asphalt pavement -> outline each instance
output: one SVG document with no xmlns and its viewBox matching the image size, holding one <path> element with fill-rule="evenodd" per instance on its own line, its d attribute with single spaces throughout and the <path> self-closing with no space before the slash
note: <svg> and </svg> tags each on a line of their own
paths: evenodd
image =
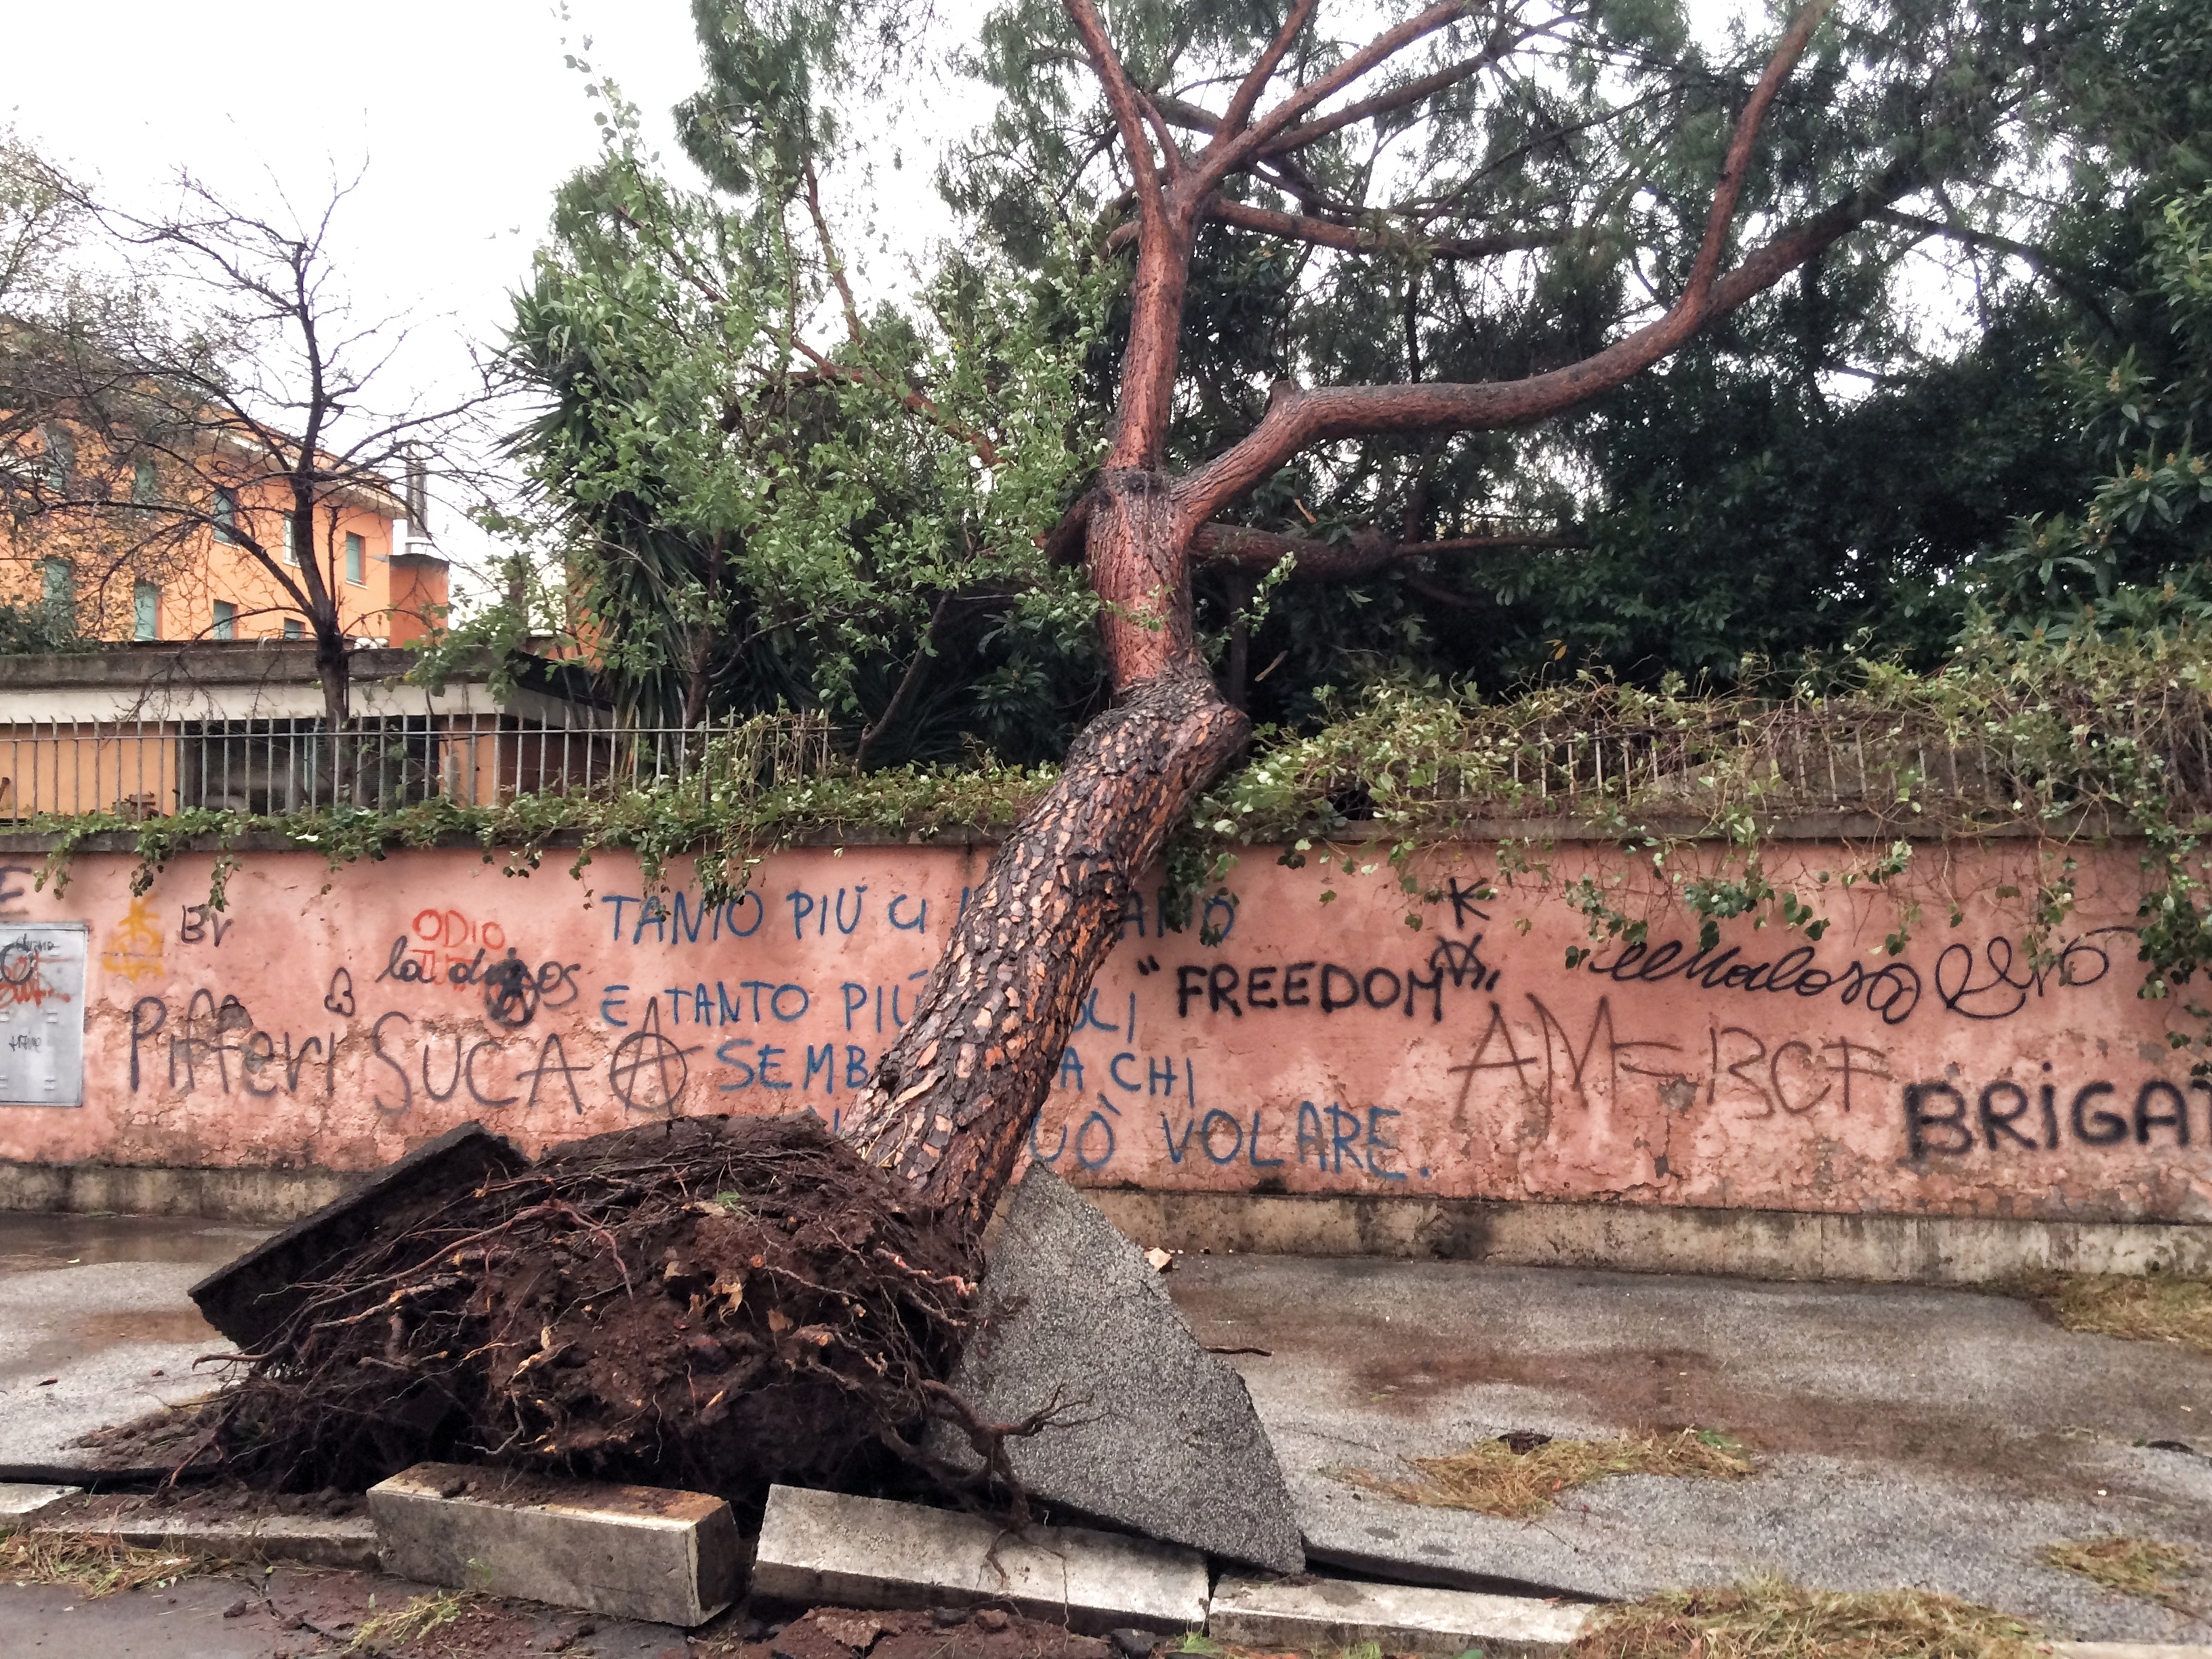
<svg viewBox="0 0 2212 1659">
<path fill-rule="evenodd" d="M 2173 1346 L 2066 1333 L 2028 1303 L 2006 1296 L 1910 1286 L 1798 1284 L 1364 1259 L 1184 1256 L 1170 1276 L 1176 1300 L 1206 1345 L 1231 1352 L 1276 1447 L 1312 1554 L 1347 1569 L 1471 1588 L 1520 1586 L 1597 1599 L 1632 1598 L 1662 1588 L 1733 1583 L 1763 1571 L 1831 1589 L 1936 1589 L 2037 1620 L 2054 1634 L 2094 1641 L 2212 1641 L 2207 1619 L 2104 1590 L 2038 1559 L 2050 1543 L 2116 1533 L 2190 1546 L 2212 1565 L 2212 1358 Z M 1518 1430 L 1582 1437 L 1689 1427 L 1720 1431 L 1753 1447 L 1762 1472 L 1742 1482 L 1641 1476 L 1606 1479 L 1522 1521 L 1404 1503 L 1347 1482 L 1336 1471 L 1358 1468 L 1404 1480 L 1411 1457 L 1449 1453 Z"/>
<path fill-rule="evenodd" d="M 2056 1635 L 2100 1641 L 2212 1642 L 2212 1619 L 2100 1589 L 2039 1559 L 2050 1543 L 2118 1532 L 2212 1552 L 2212 1355 L 2062 1331 L 2028 1303 L 1998 1295 L 1907 1286 L 1796 1284 L 1377 1260 L 1184 1256 L 1168 1284 L 1201 1340 L 1241 1370 L 1278 1451 L 1319 1571 L 1606 1599 L 1776 1572 L 1815 1586 L 1939 1589 L 2037 1620 Z M 196 1361 L 228 1352 L 185 1297 L 188 1284 L 262 1237 L 258 1230 L 192 1221 L 0 1215 L 0 1464 L 63 1458 L 78 1434 L 204 1395 L 215 1375 Z M 1519 1430 L 1582 1436 L 1686 1427 L 1720 1430 L 1753 1447 L 1761 1472 L 1741 1482 L 1625 1476 L 1598 1482 L 1520 1522 L 1402 1503 L 1345 1480 L 1347 1468 L 1404 1478 L 1407 1460 Z M 0 1585 L 0 1651 L 83 1627 L 70 1598 Z M 190 1623 L 139 1595 L 146 1619 Z"/>
<path fill-rule="evenodd" d="M 86 1432 L 205 1396 L 220 1381 L 220 1372 L 200 1362 L 234 1352 L 203 1319 L 185 1293 L 190 1285 L 267 1236 L 267 1231 L 195 1219 L 0 1213 L 0 1466 L 70 1461 L 69 1443 Z"/>
</svg>

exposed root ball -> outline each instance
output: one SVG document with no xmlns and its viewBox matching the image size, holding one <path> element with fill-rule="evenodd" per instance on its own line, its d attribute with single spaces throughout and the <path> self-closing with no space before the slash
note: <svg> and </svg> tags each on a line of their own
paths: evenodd
<svg viewBox="0 0 2212 1659">
<path fill-rule="evenodd" d="M 738 1495 L 773 1480 L 843 1485 L 913 1449 L 965 1322 L 964 1258 L 951 1237 L 903 1207 L 904 1190 L 860 1160 L 810 1116 L 679 1120 L 555 1147 L 527 1172 L 478 1187 L 390 1237 L 377 1232 L 336 1262 L 231 1395 L 220 1441 L 230 1461 L 296 1488 L 366 1484 L 423 1458 L 483 1459 L 602 1478 L 686 1483 Z"/>
</svg>

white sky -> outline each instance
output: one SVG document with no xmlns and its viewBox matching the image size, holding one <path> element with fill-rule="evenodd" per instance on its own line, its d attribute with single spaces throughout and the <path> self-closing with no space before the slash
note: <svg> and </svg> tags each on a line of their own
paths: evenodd
<svg viewBox="0 0 2212 1659">
<path fill-rule="evenodd" d="M 9 5 L 6 72 L 0 76 L 0 120 L 125 209 L 157 210 L 179 167 L 189 167 L 231 200 L 269 211 L 280 191 L 306 213 L 319 209 L 335 179 L 362 179 L 337 219 L 332 242 L 358 318 L 406 317 L 414 333 L 392 368 L 392 404 L 469 383 L 468 342 L 495 339 L 545 225 L 552 190 L 599 147 L 580 76 L 562 63 L 590 35 L 593 67 L 612 73 L 668 153 L 675 150 L 668 109 L 701 83 L 698 53 L 684 0 L 570 0 L 564 11 L 548 0 L 400 0 L 330 11 L 258 3 L 215 12 L 161 0 L 107 0 L 94 11 L 68 5 Z M 441 544 L 462 565 L 481 557 L 481 541 L 447 509 L 433 516 Z"/>
<path fill-rule="evenodd" d="M 545 224 L 553 189 L 599 146 L 580 75 L 563 64 L 565 52 L 584 54 L 641 107 L 647 135 L 672 161 L 678 159 L 669 110 L 702 81 L 686 0 L 387 0 L 360 9 L 249 4 L 214 12 L 165 0 L 106 0 L 98 6 L 10 4 L 5 69 L 0 75 L 0 120 L 123 207 L 157 211 L 177 169 L 187 167 L 232 201 L 270 210 L 280 192 L 306 212 L 319 209 L 335 180 L 362 175 L 332 240 L 358 318 L 404 315 L 414 336 L 391 372 L 406 390 L 433 398 L 468 380 L 467 343 L 495 340 Z M 915 84 L 922 107 L 889 117 L 906 153 L 902 171 L 874 170 L 885 189 L 866 209 L 892 255 L 942 228 L 927 148 L 971 124 L 957 93 Z M 464 568 L 483 557 L 483 544 L 447 509 L 434 526 L 446 552 Z M 1731 0 L 1693 0 L 1706 27 L 1735 8 Z"/>
</svg>

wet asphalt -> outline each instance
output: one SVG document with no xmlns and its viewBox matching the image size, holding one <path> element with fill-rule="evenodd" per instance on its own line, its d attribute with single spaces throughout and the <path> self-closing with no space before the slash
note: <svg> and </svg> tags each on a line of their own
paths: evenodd
<svg viewBox="0 0 2212 1659">
<path fill-rule="evenodd" d="M 1816 1586 L 1939 1589 L 2037 1620 L 2053 1635 L 2103 1641 L 2212 1642 L 2212 1583 L 2179 1610 L 2107 1592 L 2041 1562 L 2049 1543 L 2117 1532 L 2212 1549 L 2212 1355 L 2062 1331 L 2029 1304 L 2004 1296 L 1909 1286 L 1802 1284 L 1375 1260 L 1182 1256 L 1168 1285 L 1202 1342 L 1232 1352 L 1280 1457 L 1319 1571 L 1606 1599 L 1776 1572 Z M 65 1459 L 77 1435 L 204 1395 L 228 1346 L 198 1318 L 185 1288 L 266 1235 L 206 1220 L 0 1215 L 0 1464 Z M 1413 1459 L 1515 1431 L 1601 1435 L 1685 1427 L 1720 1430 L 1753 1449 L 1761 1473 L 1741 1483 L 1626 1476 L 1570 1492 L 1545 1513 L 1518 1522 L 1400 1502 L 1342 1478 L 1353 1469 L 1405 1479 Z M 0 1586 L 0 1652 L 20 1633 L 75 1620 L 52 1595 Z"/>
</svg>

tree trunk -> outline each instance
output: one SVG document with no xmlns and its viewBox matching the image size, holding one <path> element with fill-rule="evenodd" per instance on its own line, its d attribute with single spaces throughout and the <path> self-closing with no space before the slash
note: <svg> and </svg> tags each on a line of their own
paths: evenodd
<svg viewBox="0 0 2212 1659">
<path fill-rule="evenodd" d="M 1078 734 L 1058 781 L 1018 820 L 973 891 L 908 1024 L 840 1131 L 871 1163 L 896 1170 L 974 1243 L 1011 1176 L 1027 1133 L 1055 1078 L 1085 995 L 1119 933 L 1128 901 L 1190 802 L 1243 748 L 1249 721 L 1224 702 L 1194 647 L 1183 540 L 1164 478 L 1134 471 L 1109 477 L 1088 533 L 1094 586 L 1107 604 L 1103 626 L 1119 693 L 1115 705 Z"/>
<path fill-rule="evenodd" d="M 349 718 L 349 653 L 344 637 L 319 621 L 316 631 L 315 666 L 323 695 L 330 765 L 330 805 L 349 799 L 356 805 L 364 804 L 356 799 L 360 771 L 357 739 L 349 741 L 345 729 Z"/>
<path fill-rule="evenodd" d="M 1058 1071 L 1084 996 L 1115 942 L 1137 878 L 1152 865 L 1190 800 L 1242 749 L 1249 727 L 1202 672 L 1178 672 L 1141 684 L 1078 735 L 1060 779 L 1010 831 L 969 899 L 908 1023 L 841 1129 L 869 1161 L 896 1170 L 972 1240 L 988 1218 Z"/>
</svg>

